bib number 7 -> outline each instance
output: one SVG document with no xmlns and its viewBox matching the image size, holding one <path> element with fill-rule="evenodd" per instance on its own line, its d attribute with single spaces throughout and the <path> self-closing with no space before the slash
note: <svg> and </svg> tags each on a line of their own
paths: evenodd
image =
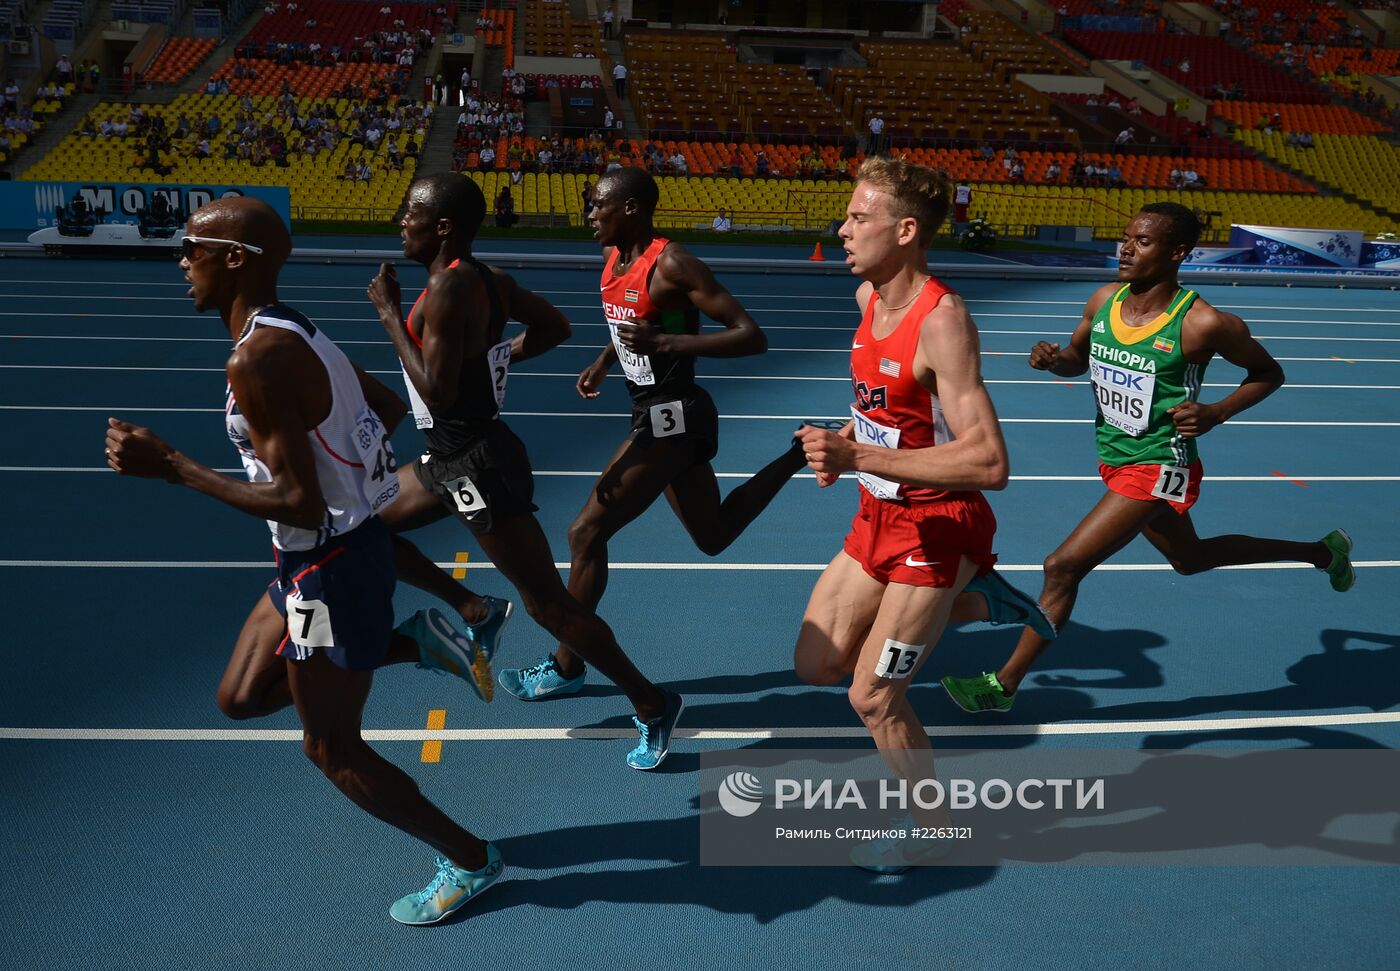
<svg viewBox="0 0 1400 971">
<path fill-rule="evenodd" d="M 285 599 L 288 637 L 296 646 L 304 648 L 326 648 L 335 646 L 329 608 L 323 601 L 312 599 L 303 599 L 295 593 L 289 593 Z"/>
<path fill-rule="evenodd" d="M 1189 469 L 1180 467 L 1164 465 L 1160 467 L 1158 481 L 1150 494 L 1154 497 L 1180 503 L 1185 500 L 1190 474 Z"/>
</svg>

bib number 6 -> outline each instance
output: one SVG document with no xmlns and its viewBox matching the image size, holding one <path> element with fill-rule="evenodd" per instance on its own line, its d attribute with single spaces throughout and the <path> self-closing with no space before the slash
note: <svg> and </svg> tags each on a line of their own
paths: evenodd
<svg viewBox="0 0 1400 971">
<path fill-rule="evenodd" d="M 444 482 L 443 486 L 449 493 L 459 513 L 466 515 L 473 515 L 487 508 L 485 498 L 477 487 L 468 476 L 464 475 L 458 478 Z"/>
<path fill-rule="evenodd" d="M 1160 469 L 1159 477 L 1156 484 L 1151 493 L 1153 497 L 1175 502 L 1181 502 L 1185 500 L 1190 473 L 1188 469 L 1180 467 L 1163 465 Z"/>
</svg>

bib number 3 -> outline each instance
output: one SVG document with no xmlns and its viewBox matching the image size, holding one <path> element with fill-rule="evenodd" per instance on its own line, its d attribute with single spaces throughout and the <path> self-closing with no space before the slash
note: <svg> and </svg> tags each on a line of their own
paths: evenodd
<svg viewBox="0 0 1400 971">
<path fill-rule="evenodd" d="M 685 430 L 683 403 L 677 400 L 661 403 L 651 406 L 649 413 L 652 433 L 654 438 L 668 437 L 683 434 Z"/>
<path fill-rule="evenodd" d="M 1153 497 L 1175 502 L 1181 502 L 1185 500 L 1190 473 L 1187 468 L 1164 465 L 1160 467 L 1159 478 L 1151 493 Z"/>
</svg>

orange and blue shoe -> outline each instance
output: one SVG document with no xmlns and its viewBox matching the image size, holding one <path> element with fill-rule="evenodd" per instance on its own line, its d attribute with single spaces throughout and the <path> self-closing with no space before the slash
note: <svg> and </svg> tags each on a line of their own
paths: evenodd
<svg viewBox="0 0 1400 971">
<path fill-rule="evenodd" d="M 465 680 L 483 701 L 489 702 L 493 699 L 494 687 L 490 657 L 469 633 L 462 634 L 441 611 L 433 607 L 418 612 L 397 627 L 396 631 L 417 643 L 420 657 L 419 666 L 437 672 L 451 674 Z"/>
<path fill-rule="evenodd" d="M 499 852 L 492 843 L 486 843 L 487 862 L 481 869 L 471 870 L 457 867 L 450 861 L 441 857 L 436 858 L 437 871 L 432 881 L 422 890 L 399 899 L 390 907 L 390 916 L 399 923 L 409 925 L 426 925 L 440 921 L 482 894 L 500 878 L 505 869 Z"/>
</svg>

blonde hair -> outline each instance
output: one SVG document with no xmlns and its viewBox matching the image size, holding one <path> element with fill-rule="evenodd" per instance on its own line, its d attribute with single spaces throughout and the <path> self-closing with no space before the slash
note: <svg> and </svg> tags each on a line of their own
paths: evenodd
<svg viewBox="0 0 1400 971">
<path fill-rule="evenodd" d="M 859 168 L 855 181 L 876 187 L 889 196 L 891 213 L 895 219 L 914 218 L 919 226 L 919 245 L 924 248 L 928 246 L 947 217 L 950 201 L 950 183 L 944 174 L 904 159 L 882 156 L 873 156 L 866 159 Z"/>
</svg>

